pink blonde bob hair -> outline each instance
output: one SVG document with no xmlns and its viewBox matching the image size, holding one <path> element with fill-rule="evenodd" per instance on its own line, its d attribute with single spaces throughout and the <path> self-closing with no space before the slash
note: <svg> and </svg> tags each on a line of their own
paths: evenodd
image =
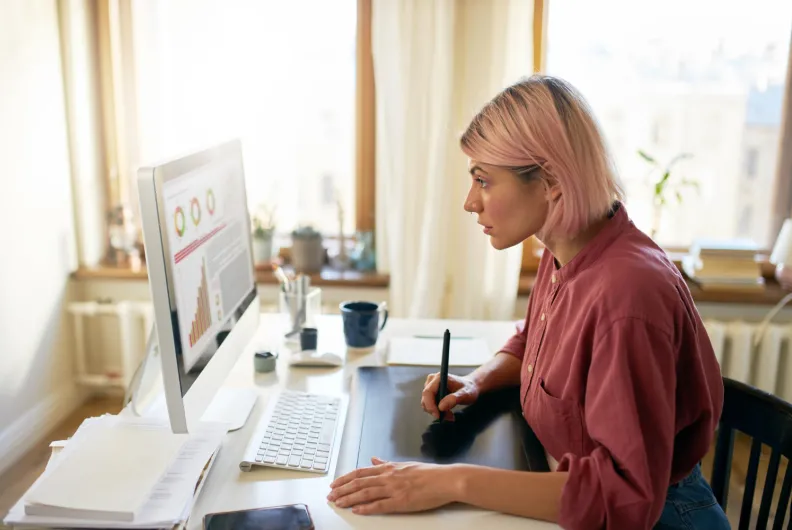
<svg viewBox="0 0 792 530">
<path fill-rule="evenodd" d="M 509 168 L 522 178 L 542 178 L 547 189 L 557 186 L 561 193 L 560 198 L 551 204 L 546 222 L 540 233 L 543 237 L 552 236 L 573 237 L 592 222 L 605 216 L 616 201 L 623 200 L 623 189 L 610 160 L 602 134 L 588 105 L 576 89 L 561 79 L 544 75 L 534 75 L 507 88 L 493 98 L 473 119 L 460 140 L 461 148 L 466 155 L 479 162 Z M 531 171 L 538 166 L 542 171 Z"/>
</svg>

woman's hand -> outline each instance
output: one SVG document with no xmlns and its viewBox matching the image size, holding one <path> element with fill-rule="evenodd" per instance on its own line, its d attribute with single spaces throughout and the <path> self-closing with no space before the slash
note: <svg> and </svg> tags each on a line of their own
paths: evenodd
<svg viewBox="0 0 792 530">
<path fill-rule="evenodd" d="M 332 492 L 326 497 L 338 507 L 351 508 L 355 514 L 376 514 L 423 511 L 442 506 L 455 501 L 456 481 L 454 475 L 455 467 L 420 463 L 391 463 L 372 457 L 373 467 L 360 468 L 336 479 L 331 485 Z"/>
<path fill-rule="evenodd" d="M 448 373 L 447 385 L 448 393 L 437 405 L 435 402 L 437 393 L 439 388 L 440 374 L 436 373 L 428 375 L 422 394 L 421 405 L 425 411 L 439 420 L 441 412 L 449 411 L 445 414 L 445 420 L 454 420 L 452 409 L 457 405 L 465 404 L 469 405 L 476 401 L 480 393 L 479 389 L 474 381 L 466 377 L 459 377 Z"/>
</svg>

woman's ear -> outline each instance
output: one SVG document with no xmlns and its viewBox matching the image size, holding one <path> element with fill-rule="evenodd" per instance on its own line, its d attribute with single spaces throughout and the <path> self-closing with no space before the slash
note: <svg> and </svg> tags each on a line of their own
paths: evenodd
<svg viewBox="0 0 792 530">
<path fill-rule="evenodd" d="M 559 200 L 562 196 L 562 192 L 560 186 L 556 183 L 551 185 L 546 188 L 546 199 L 550 202 L 555 202 Z"/>
</svg>

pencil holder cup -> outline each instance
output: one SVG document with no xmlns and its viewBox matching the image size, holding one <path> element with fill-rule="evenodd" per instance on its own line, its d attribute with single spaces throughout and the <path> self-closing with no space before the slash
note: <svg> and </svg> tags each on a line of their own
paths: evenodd
<svg viewBox="0 0 792 530">
<path fill-rule="evenodd" d="M 287 335 L 297 335 L 302 328 L 307 327 L 317 327 L 317 318 L 321 313 L 321 288 L 315 287 L 309 290 L 307 294 L 301 295 L 295 292 L 287 292 L 281 291 L 279 294 L 279 312 L 286 317 Z"/>
</svg>

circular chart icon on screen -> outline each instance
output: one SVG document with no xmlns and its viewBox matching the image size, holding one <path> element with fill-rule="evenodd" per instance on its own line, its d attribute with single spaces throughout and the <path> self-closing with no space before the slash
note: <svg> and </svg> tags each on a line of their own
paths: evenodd
<svg viewBox="0 0 792 530">
<path fill-rule="evenodd" d="M 184 213 L 182 207 L 177 207 L 174 212 L 174 225 L 176 232 L 179 237 L 183 236 L 186 230 L 186 221 Z"/>
<path fill-rule="evenodd" d="M 201 217 L 201 208 L 200 203 L 197 198 L 193 198 L 191 202 L 191 217 L 193 222 L 196 226 L 200 223 Z"/>
<path fill-rule="evenodd" d="M 207 210 L 211 216 L 215 211 L 215 196 L 212 189 L 207 189 L 206 202 Z"/>
</svg>

